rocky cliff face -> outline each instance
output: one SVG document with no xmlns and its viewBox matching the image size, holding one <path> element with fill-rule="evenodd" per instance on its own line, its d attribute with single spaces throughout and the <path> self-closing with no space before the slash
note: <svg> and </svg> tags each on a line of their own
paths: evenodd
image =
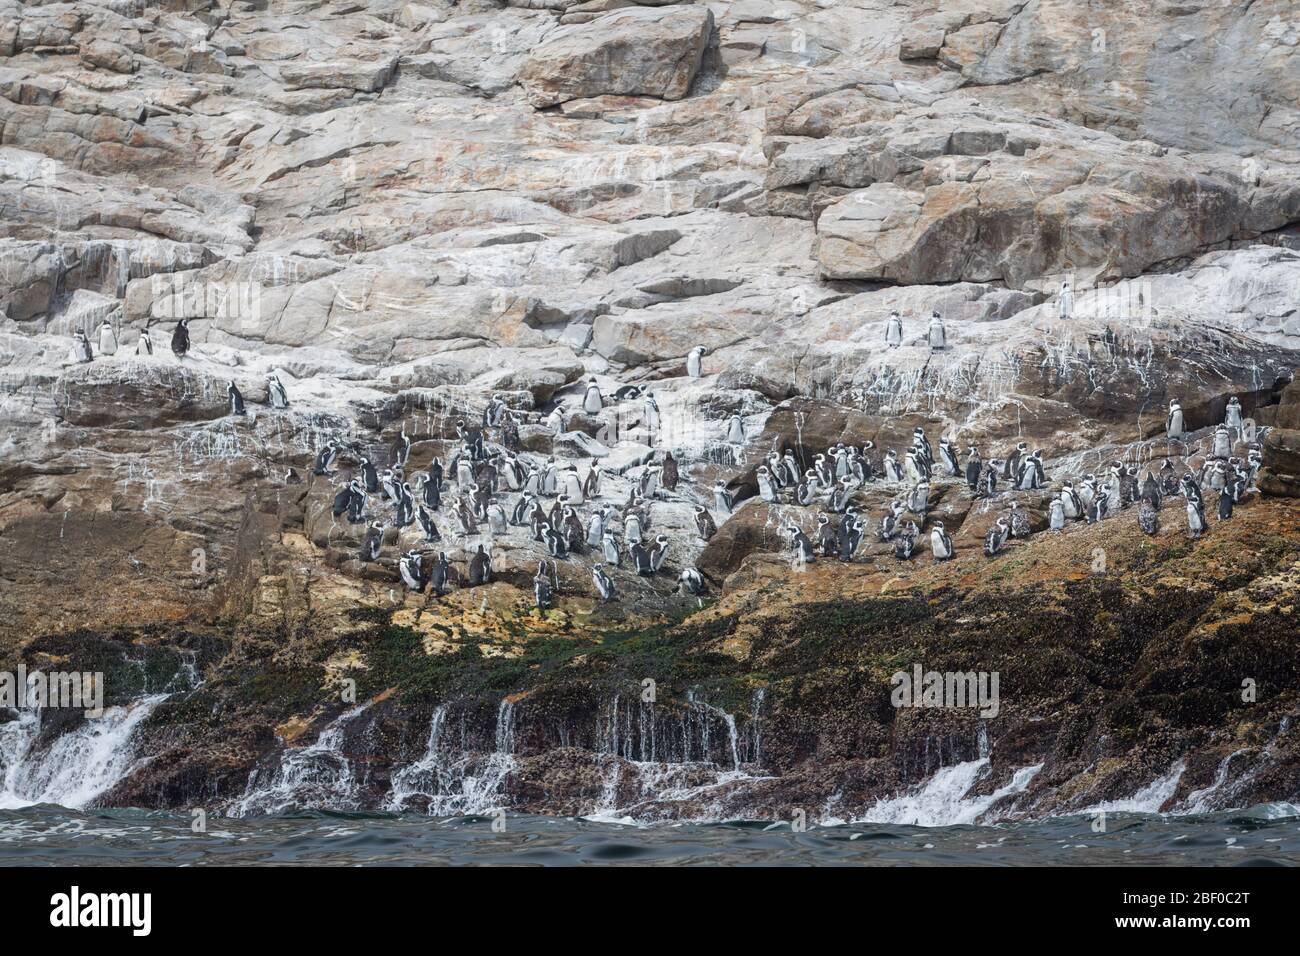
<svg viewBox="0 0 1300 956">
<path fill-rule="evenodd" d="M 214 805 L 254 813 L 297 802 L 458 812 L 500 804 L 564 813 L 634 809 L 639 816 L 860 812 L 949 768 L 985 761 L 971 795 L 1004 815 L 1075 811 L 1172 779 L 1167 802 L 1184 808 L 1296 797 L 1293 687 L 1300 431 L 1293 371 L 1300 359 L 1300 18 L 1287 0 L 1077 4 L 1058 0 L 637 4 L 621 0 L 433 3 L 217 2 L 0 3 L 0 647 L 7 662 L 108 666 L 114 701 L 171 689 L 135 732 L 142 763 L 99 800 L 154 806 Z M 548 551 L 526 527 L 467 532 L 454 511 L 463 484 L 449 471 L 431 542 L 372 494 L 369 512 L 387 521 L 378 561 L 358 558 L 366 525 L 332 514 L 333 498 L 367 458 L 383 471 L 409 436 L 408 478 L 453 460 L 495 395 L 510 413 L 485 439 L 527 468 L 602 465 L 602 494 L 575 505 L 584 523 L 599 503 L 625 550 L 625 505 L 671 453 L 682 480 L 652 495 L 650 532 L 669 538 L 659 574 L 613 570 L 619 601 L 596 601 L 590 551 L 553 562 L 554 608 L 535 610 L 532 578 Z M 761 501 L 757 473 L 773 451 L 803 469 L 838 444 L 904 455 L 915 429 L 998 458 L 1022 442 L 1044 453 L 1049 487 L 978 498 L 946 472 L 931 481 L 914 561 L 868 540 L 854 561 L 790 570 L 788 524 L 814 535 L 825 504 Z M 1236 515 L 1190 543 L 1180 497 L 1167 501 L 1156 537 L 1138 532 L 1135 506 L 1060 536 L 1046 533 L 1051 496 L 1113 462 L 1203 474 L 1232 395 L 1250 424 L 1232 434 L 1231 458 L 1264 460 Z M 892 709 L 888 676 L 912 664 L 1004 674 L 1000 717 Z M 407 550 L 448 551 L 452 568 L 446 596 L 408 593 L 396 565 Z M 986 559 L 983 537 L 1014 502 L 1035 534 Z M 852 494 L 870 529 L 911 484 L 873 480 Z M 932 566 L 926 543 L 935 519 L 953 535 L 958 560 Z M 480 542 L 493 552 L 493 581 L 470 587 L 469 561 Z M 1169 400 L 1181 401 L 1188 434 L 1166 438 Z M 675 578 L 696 565 L 708 595 L 689 595 Z M 182 360 L 168 346 L 182 318 L 192 345 Z M 720 527 L 706 543 L 694 521 L 700 503 Z M 313 465 L 330 439 L 344 446 L 320 476 Z M 930 312 L 943 315 L 945 348 L 930 347 Z M 201 686 L 149 679 L 190 667 Z M 902 313 L 901 345 L 886 345 L 886 319 Z M 289 408 L 271 406 L 269 375 L 285 385 Z M 716 480 L 736 499 L 734 515 L 715 507 Z M 590 378 L 605 396 L 598 412 L 582 408 Z M 698 377 L 686 365 L 694 347 L 706 349 Z M 229 413 L 232 381 L 248 414 Z M 84 331 L 94 361 L 73 354 Z"/>
</svg>

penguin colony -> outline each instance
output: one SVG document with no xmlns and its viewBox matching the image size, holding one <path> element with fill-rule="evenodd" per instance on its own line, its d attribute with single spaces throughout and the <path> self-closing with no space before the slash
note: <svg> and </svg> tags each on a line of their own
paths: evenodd
<svg viewBox="0 0 1300 956">
<path fill-rule="evenodd" d="M 666 449 L 641 474 L 625 501 L 611 501 L 603 494 L 601 465 L 594 458 L 584 468 L 549 457 L 540 464 L 521 455 L 517 417 L 499 395 L 492 395 L 478 425 L 457 420 L 458 447 L 446 464 L 435 456 L 426 471 L 411 476 L 406 472 L 413 442 L 403 426 L 382 470 L 357 446 L 332 437 L 317 452 L 312 475 L 335 479 L 344 456 L 352 464 L 333 496 L 332 517 L 365 527 L 359 557 L 366 564 L 381 560 L 387 528 L 419 535 L 422 546 L 401 550 L 395 564 L 407 590 L 441 596 L 453 585 L 474 587 L 492 580 L 492 556 L 481 542 L 469 556 L 465 572 L 453 569 L 437 515 L 451 524 L 451 536 L 499 535 L 523 527 L 547 554 L 534 575 L 534 600 L 540 611 L 554 606 L 558 584 L 554 562 L 589 553 L 599 559 L 591 567 L 592 589 L 602 603 L 620 600 L 614 570 L 647 577 L 665 573 L 670 538 L 654 532 L 652 504 L 678 491 L 679 464 Z M 936 449 L 918 426 L 907 449 L 878 452 L 870 441 L 859 447 L 838 444 L 802 463 L 793 449 L 772 450 L 755 470 L 759 498 L 770 504 L 819 509 L 812 534 L 793 521 L 785 523 L 793 563 L 803 565 L 820 557 L 851 561 L 868 535 L 891 545 L 895 559 L 908 561 L 927 544 L 934 561 L 954 559 L 957 550 L 942 520 L 928 520 L 931 481 L 940 478 L 959 479 L 973 498 L 994 499 L 1003 491 L 1036 491 L 1049 487 L 1042 452 L 1021 441 L 1004 455 L 985 460 L 977 447 L 968 446 L 963 459 L 954 440 L 940 436 Z M 1139 478 L 1139 466 L 1114 460 L 1105 470 L 1065 480 L 1049 500 L 1048 533 L 1062 533 L 1070 522 L 1099 523 L 1134 507 L 1141 531 L 1154 536 L 1167 499 L 1181 498 L 1190 537 L 1198 538 L 1207 531 L 1206 494 L 1212 494 L 1218 520 L 1227 520 L 1254 484 L 1262 460 L 1259 446 L 1249 442 L 1245 459 L 1233 454 L 1237 442 L 1252 438 L 1238 398 L 1232 397 L 1198 470 L 1177 469 L 1168 458 Z M 707 543 L 737 507 L 736 495 L 720 477 L 712 487 L 711 504 L 694 505 L 697 536 Z M 1029 518 L 1013 499 L 984 537 L 983 553 L 995 557 L 1010 539 L 1031 536 Z M 877 481 L 901 490 L 874 524 L 854 503 L 855 492 Z M 642 419 L 652 437 L 658 431 L 660 411 L 654 394 L 637 386 L 622 386 L 612 395 L 616 401 L 643 400 Z M 1188 430 L 1180 402 L 1172 400 L 1165 420 L 1169 447 L 1185 446 Z M 677 590 L 694 595 L 707 594 L 706 578 L 690 565 L 677 573 Z M 291 407 L 288 392 L 277 375 L 267 378 L 267 404 L 280 411 Z M 594 377 L 585 384 L 581 409 L 598 416 L 606 402 Z M 113 355 L 119 346 L 112 324 L 106 321 L 94 335 L 100 355 Z M 172 333 L 171 350 L 182 361 L 190 348 L 188 320 L 180 320 Z M 72 361 L 89 363 L 96 356 L 89 335 L 75 332 Z M 947 347 L 942 318 L 935 311 L 925 340 L 933 351 Z M 228 415 L 246 416 L 248 407 L 235 381 L 228 382 Z M 745 446 L 744 420 L 734 414 L 724 428 L 727 443 Z M 701 378 L 707 349 L 699 345 L 686 356 L 687 376 Z M 886 345 L 902 345 L 901 317 L 894 311 L 886 323 Z M 564 430 L 564 409 L 559 405 L 545 420 L 558 433 Z M 154 353 L 147 328 L 137 341 L 136 354 Z M 291 467 L 284 482 L 302 481 Z"/>
</svg>

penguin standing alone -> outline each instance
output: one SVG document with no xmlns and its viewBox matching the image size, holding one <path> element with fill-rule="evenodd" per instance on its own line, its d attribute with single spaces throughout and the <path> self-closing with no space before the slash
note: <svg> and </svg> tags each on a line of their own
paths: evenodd
<svg viewBox="0 0 1300 956">
<path fill-rule="evenodd" d="M 190 336 L 188 330 L 188 319 L 182 318 L 178 322 L 173 332 L 171 343 L 171 349 L 178 359 L 183 359 L 190 348 Z"/>
</svg>

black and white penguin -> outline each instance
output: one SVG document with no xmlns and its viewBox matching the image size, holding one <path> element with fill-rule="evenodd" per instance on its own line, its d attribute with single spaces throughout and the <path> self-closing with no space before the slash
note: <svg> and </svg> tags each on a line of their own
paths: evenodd
<svg viewBox="0 0 1300 956">
<path fill-rule="evenodd" d="M 816 533 L 816 546 L 821 549 L 822 556 L 830 558 L 837 557 L 840 550 L 839 536 L 837 530 L 831 525 L 829 517 L 824 514 L 820 514 L 817 519 L 818 525 Z"/>
<path fill-rule="evenodd" d="M 597 563 L 592 566 L 592 580 L 602 601 L 607 603 L 617 600 L 617 593 L 614 581 L 605 571 L 603 564 Z"/>
<path fill-rule="evenodd" d="M 939 459 L 952 477 L 961 477 L 963 473 L 956 450 L 950 441 L 945 437 L 941 437 L 939 443 Z"/>
<path fill-rule="evenodd" d="M 1201 489 L 1199 485 L 1189 472 L 1182 476 L 1180 485 L 1183 496 L 1189 500 L 1194 500 L 1198 502 L 1202 502 L 1203 498 Z"/>
<path fill-rule="evenodd" d="M 616 540 L 612 532 L 607 530 L 603 533 L 600 545 L 605 564 L 615 567 L 621 566 L 621 554 Z"/>
<path fill-rule="evenodd" d="M 88 363 L 93 361 L 94 357 L 93 351 L 89 340 L 84 331 L 76 331 L 73 336 L 74 341 L 72 352 L 72 357 L 73 361 L 83 364 Z"/>
<path fill-rule="evenodd" d="M 154 352 L 154 348 L 151 336 L 147 327 L 139 333 L 136 344 L 136 353 L 137 357 L 153 356 Z"/>
<path fill-rule="evenodd" d="M 625 541 L 629 544 L 640 542 L 642 538 L 642 520 L 640 514 L 634 510 L 630 510 L 625 513 L 623 521 L 624 527 L 623 532 Z"/>
<path fill-rule="evenodd" d="M 316 457 L 313 472 L 314 476 L 323 476 L 329 473 L 337 457 L 340 447 L 336 440 L 330 439 L 320 450 Z"/>
<path fill-rule="evenodd" d="M 331 512 L 334 518 L 342 517 L 348 510 L 353 491 L 353 487 L 356 483 L 355 478 L 352 482 L 342 485 L 336 493 L 333 500 Z"/>
<path fill-rule="evenodd" d="M 937 520 L 933 525 L 930 538 L 932 553 L 936 561 L 947 560 L 953 558 L 955 553 L 950 535 L 946 532 L 943 522 Z"/>
<path fill-rule="evenodd" d="M 289 408 L 289 400 L 284 387 L 278 376 L 273 374 L 268 377 L 268 397 L 273 408 L 282 410 Z"/>
<path fill-rule="evenodd" d="M 478 544 L 475 552 L 470 559 L 468 569 L 468 582 L 471 587 L 488 583 L 491 575 L 491 564 L 490 555 L 486 552 L 483 544 Z"/>
<path fill-rule="evenodd" d="M 99 351 L 101 355 L 109 356 L 114 355 L 117 350 L 117 338 L 115 329 L 110 321 L 105 320 L 97 331 L 97 342 Z"/>
<path fill-rule="evenodd" d="M 733 506 L 733 494 L 727 490 L 725 480 L 719 479 L 715 482 L 714 491 L 714 500 L 716 509 L 720 511 L 723 515 L 731 515 Z"/>
<path fill-rule="evenodd" d="M 1009 526 L 1007 520 L 1003 517 L 999 517 L 986 536 L 984 550 L 986 556 L 994 556 L 1002 549 L 1009 535 Z"/>
<path fill-rule="evenodd" d="M 932 351 L 942 351 L 946 349 L 946 333 L 943 321 L 940 314 L 937 310 L 932 313 L 928 334 L 929 342 Z"/>
<path fill-rule="evenodd" d="M 790 535 L 794 561 L 798 563 L 807 563 L 815 561 L 815 551 L 811 539 L 796 525 L 791 524 L 787 528 L 787 533 Z"/>
<path fill-rule="evenodd" d="M 517 501 L 510 515 L 510 522 L 512 525 L 519 526 L 527 522 L 530 510 L 536 501 L 535 496 L 530 492 L 524 492 Z"/>
<path fill-rule="evenodd" d="M 536 606 L 540 612 L 548 610 L 553 606 L 553 592 L 551 578 L 547 572 L 545 562 L 539 562 L 538 569 L 533 579 L 534 583 L 534 592 Z"/>
<path fill-rule="evenodd" d="M 844 513 L 848 507 L 854 488 L 854 480 L 850 477 L 846 476 L 841 478 L 837 486 L 833 488 L 828 498 L 828 504 L 831 510 L 838 514 Z"/>
<path fill-rule="evenodd" d="M 427 542 L 433 542 L 440 541 L 441 537 L 433 518 L 423 504 L 420 504 L 417 509 L 416 516 Z"/>
<path fill-rule="evenodd" d="M 1154 477 L 1149 468 L 1141 484 L 1140 499 L 1149 503 L 1157 512 L 1163 504 L 1164 493 L 1161 484 Z"/>
<path fill-rule="evenodd" d="M 568 557 L 568 550 L 567 541 L 561 529 L 548 521 L 542 524 L 542 537 L 547 549 L 548 554 L 553 558 L 563 559 Z"/>
<path fill-rule="evenodd" d="M 493 394 L 486 405 L 483 419 L 484 427 L 499 427 L 507 410 L 506 405 L 499 394 Z"/>
<path fill-rule="evenodd" d="M 793 493 L 794 504 L 804 506 L 812 505 L 815 497 L 818 482 L 815 469 L 808 469 L 795 486 Z"/>
<path fill-rule="evenodd" d="M 777 499 L 777 493 L 772 474 L 767 466 L 760 465 L 756 472 L 756 479 L 761 499 L 769 503 L 775 503 Z"/>
<path fill-rule="evenodd" d="M 643 403 L 643 422 L 646 428 L 650 433 L 650 443 L 655 444 L 655 437 L 659 432 L 661 416 L 657 400 L 652 392 L 646 392 Z"/>
<path fill-rule="evenodd" d="M 647 576 L 653 573 L 652 557 L 650 551 L 646 549 L 639 540 L 631 544 L 629 551 L 634 571 L 639 575 Z"/>
<path fill-rule="evenodd" d="M 717 531 L 716 525 L 707 508 L 702 505 L 695 506 L 695 523 L 699 534 L 702 539 L 706 541 L 710 540 Z"/>
<path fill-rule="evenodd" d="M 899 519 L 906 509 L 901 501 L 895 500 L 890 503 L 890 511 L 882 518 L 880 528 L 880 540 L 885 541 L 892 539 L 898 530 Z"/>
<path fill-rule="evenodd" d="M 1059 533 L 1063 532 L 1066 519 L 1062 498 L 1058 496 L 1050 501 L 1049 506 L 1049 530 L 1053 532 Z"/>
<path fill-rule="evenodd" d="M 703 356 L 707 353 L 707 349 L 703 346 L 695 346 L 687 355 L 686 363 L 687 373 L 690 378 L 700 378 L 702 375 L 702 362 Z"/>
<path fill-rule="evenodd" d="M 384 527 L 381 522 L 373 522 L 369 527 L 364 535 L 360 552 L 360 557 L 363 562 L 372 562 L 378 559 L 381 550 Z"/>
<path fill-rule="evenodd" d="M 1189 497 L 1186 502 L 1187 520 L 1190 533 L 1193 539 L 1199 538 L 1207 528 L 1202 500 L 1198 498 Z"/>
<path fill-rule="evenodd" d="M 599 497 L 601 486 L 601 468 L 594 459 L 589 465 L 587 473 L 582 483 L 582 492 L 583 498 L 594 498 Z"/>
<path fill-rule="evenodd" d="M 1109 512 L 1109 496 L 1103 493 L 1096 492 L 1087 506 L 1086 515 L 1087 524 L 1094 524 L 1103 521 Z"/>
<path fill-rule="evenodd" d="M 840 532 L 840 558 L 844 561 L 851 561 L 861 543 L 864 536 L 865 528 L 864 522 L 855 514 L 846 514 L 841 521 Z"/>
<path fill-rule="evenodd" d="M 588 519 L 586 526 L 585 544 L 590 548 L 601 548 L 605 527 L 605 519 L 602 509 L 594 509 Z"/>
<path fill-rule="evenodd" d="M 997 459 L 991 459 L 985 467 L 980 486 L 980 493 L 986 497 L 994 497 L 997 493 L 999 472 L 1003 463 Z"/>
<path fill-rule="evenodd" d="M 1060 491 L 1058 498 L 1062 506 L 1064 519 L 1077 520 L 1084 516 L 1084 506 L 1072 482 L 1067 480 Z"/>
<path fill-rule="evenodd" d="M 902 467 L 897 460 L 897 454 L 893 449 L 889 449 L 886 453 L 883 463 L 884 476 L 886 480 L 892 482 L 900 482 L 904 480 L 904 472 Z"/>
<path fill-rule="evenodd" d="M 910 560 L 913 555 L 919 530 L 915 522 L 909 520 L 904 525 L 898 536 L 894 539 L 894 549 L 895 557 L 900 560 Z"/>
<path fill-rule="evenodd" d="M 1007 520 L 1010 538 L 1028 538 L 1031 533 L 1028 517 L 1024 510 L 1020 508 L 1019 502 L 1012 500 L 1010 504 L 1010 511 Z"/>
<path fill-rule="evenodd" d="M 1225 425 L 1217 425 L 1213 434 L 1211 456 L 1217 458 L 1226 459 L 1232 455 L 1232 439 L 1230 429 Z"/>
<path fill-rule="evenodd" d="M 1159 479 L 1162 491 L 1167 498 L 1179 494 L 1179 479 L 1176 470 L 1168 458 L 1164 458 L 1162 462 L 1159 473 Z"/>
<path fill-rule="evenodd" d="M 1143 499 L 1138 509 L 1138 521 L 1140 529 L 1147 535 L 1154 535 L 1158 533 L 1159 527 L 1159 517 L 1158 510 L 1148 499 Z"/>
<path fill-rule="evenodd" d="M 744 425 L 743 421 L 739 415 L 733 414 L 729 420 L 726 439 L 728 443 L 735 445 L 743 445 L 746 440 Z"/>
<path fill-rule="evenodd" d="M 1184 416 L 1180 403 L 1176 399 L 1170 401 L 1166 424 L 1166 433 L 1169 440 L 1181 441 L 1185 433 Z"/>
<path fill-rule="evenodd" d="M 367 495 L 359 479 L 354 479 L 350 484 L 351 494 L 348 509 L 348 523 L 357 524 L 364 521 Z"/>
<path fill-rule="evenodd" d="M 927 468 L 933 464 L 933 450 L 931 444 L 925 435 L 923 428 L 918 426 L 913 429 L 912 441 L 919 458 L 924 462 Z"/>
<path fill-rule="evenodd" d="M 585 412 L 590 415 L 596 415 L 600 413 L 603 408 L 603 400 L 600 389 L 594 377 L 591 377 L 586 386 L 582 407 Z"/>
<path fill-rule="evenodd" d="M 919 516 L 924 517 L 928 509 L 928 503 L 930 487 L 928 481 L 922 480 L 911 489 L 907 504 L 908 509 Z"/>
<path fill-rule="evenodd" d="M 1219 495 L 1217 505 L 1217 511 L 1219 520 L 1226 520 L 1232 517 L 1235 499 L 1231 488 L 1225 488 Z"/>
<path fill-rule="evenodd" d="M 372 494 L 377 493 L 380 489 L 378 472 L 372 462 L 366 457 L 360 457 L 359 466 L 365 491 Z"/>
<path fill-rule="evenodd" d="M 1021 459 L 1028 456 L 1029 452 L 1027 443 L 1022 441 L 1018 443 L 1015 449 L 1003 460 L 1001 476 L 1014 484 L 1019 476 Z"/>
<path fill-rule="evenodd" d="M 171 349 L 178 359 L 183 359 L 190 348 L 190 337 L 188 329 L 189 320 L 183 317 L 178 322 L 173 332 L 171 340 Z"/>
<path fill-rule="evenodd" d="M 440 507 L 441 499 L 440 481 L 433 480 L 428 474 L 417 476 L 417 488 L 423 505 L 432 510 L 436 510 Z"/>
<path fill-rule="evenodd" d="M 391 460 L 395 466 L 405 466 L 409 458 L 412 441 L 409 435 L 406 433 L 404 423 L 402 423 L 399 437 L 395 440 L 391 450 Z"/>
<path fill-rule="evenodd" d="M 707 593 L 704 577 L 696 567 L 687 567 L 678 575 L 678 586 L 693 595 L 701 596 Z"/>
<path fill-rule="evenodd" d="M 404 555 L 399 562 L 399 573 L 404 583 L 409 590 L 418 593 L 423 593 L 428 583 L 428 576 L 424 573 L 422 559 L 420 553 L 414 549 Z"/>
<path fill-rule="evenodd" d="M 980 488 L 980 481 L 983 470 L 983 464 L 978 449 L 974 446 L 970 446 L 965 469 L 965 475 L 969 490 L 972 494 L 976 494 Z"/>
<path fill-rule="evenodd" d="M 228 386 L 229 414 L 233 416 L 246 416 L 246 408 L 242 394 L 234 381 L 229 381 Z"/>
<path fill-rule="evenodd" d="M 656 536 L 655 543 L 650 553 L 650 558 L 652 571 L 657 572 L 661 570 L 666 559 L 669 541 L 668 537 L 662 533 Z"/>
<path fill-rule="evenodd" d="M 434 563 L 429 573 L 429 581 L 435 595 L 442 596 L 450 575 L 450 563 L 448 554 L 444 552 L 439 552 L 438 558 Z"/>
<path fill-rule="evenodd" d="M 891 348 L 896 348 L 901 347 L 903 336 L 900 313 L 892 310 L 887 321 L 885 333 L 885 343 Z"/>
<path fill-rule="evenodd" d="M 1226 406 L 1224 424 L 1237 439 L 1243 437 L 1243 411 L 1239 399 L 1235 396 L 1231 396 Z"/>
</svg>

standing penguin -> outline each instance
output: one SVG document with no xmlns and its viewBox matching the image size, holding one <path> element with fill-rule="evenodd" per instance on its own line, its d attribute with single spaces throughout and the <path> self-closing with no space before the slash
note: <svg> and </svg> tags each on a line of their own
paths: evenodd
<svg viewBox="0 0 1300 956">
<path fill-rule="evenodd" d="M 1077 520 L 1084 516 L 1084 505 L 1072 482 L 1066 480 L 1058 497 L 1063 509 L 1063 517 L 1070 520 Z"/>
<path fill-rule="evenodd" d="M 1069 280 L 1063 280 L 1058 300 L 1058 317 L 1061 319 L 1070 319 L 1073 307 L 1073 293 Z"/>
<path fill-rule="evenodd" d="M 1177 399 L 1171 400 L 1167 417 L 1167 438 L 1173 441 L 1181 441 L 1184 435 L 1184 414 Z"/>
<path fill-rule="evenodd" d="M 915 522 L 909 520 L 899 535 L 894 541 L 894 549 L 895 557 L 900 560 L 910 560 L 914 552 L 919 530 Z"/>
<path fill-rule="evenodd" d="M 313 475 L 322 476 L 328 474 L 336 459 L 340 447 L 337 441 L 331 439 L 318 451 L 313 470 Z"/>
<path fill-rule="evenodd" d="M 650 434 L 650 443 L 654 445 L 660 426 L 660 410 L 653 393 L 647 392 L 644 399 L 644 424 Z"/>
<path fill-rule="evenodd" d="M 1008 537 L 1009 531 L 1009 526 L 1005 517 L 999 517 L 986 536 L 984 551 L 985 555 L 991 557 L 997 554 L 1003 547 Z"/>
<path fill-rule="evenodd" d="M 427 542 L 435 542 L 441 540 L 441 536 L 431 515 L 424 505 L 420 503 L 417 507 L 416 517 Z"/>
<path fill-rule="evenodd" d="M 551 608 L 553 603 L 553 592 L 550 577 L 546 570 L 545 561 L 539 562 L 538 569 L 534 577 L 534 591 L 536 605 L 539 611 L 545 611 Z"/>
<path fill-rule="evenodd" d="M 1138 518 L 1139 527 L 1145 534 L 1153 536 L 1159 531 L 1159 515 L 1157 509 L 1150 501 L 1143 499 L 1139 507 Z"/>
<path fill-rule="evenodd" d="M 1206 529 L 1206 525 L 1203 502 L 1198 498 L 1188 497 L 1186 503 L 1187 518 L 1189 530 L 1193 539 L 1199 538 Z"/>
<path fill-rule="evenodd" d="M 778 500 L 771 473 L 766 466 L 758 466 L 756 474 L 756 479 L 760 496 L 765 502 L 774 503 Z"/>
<path fill-rule="evenodd" d="M 1231 456 L 1232 441 L 1230 429 L 1223 424 L 1216 426 L 1213 435 L 1211 457 L 1225 459 Z"/>
<path fill-rule="evenodd" d="M 592 572 L 592 580 L 603 603 L 617 600 L 617 592 L 613 579 L 605 572 L 603 564 L 598 563 L 593 565 Z"/>
<path fill-rule="evenodd" d="M 87 363 L 92 362 L 94 357 L 91 345 L 89 339 L 83 331 L 78 331 L 73 335 L 74 341 L 72 352 L 72 360 L 79 363 Z"/>
<path fill-rule="evenodd" d="M 399 563 L 399 573 L 404 583 L 408 589 L 417 593 L 422 593 L 428 582 L 428 578 L 423 572 L 421 555 L 417 550 L 410 550 L 402 557 Z"/>
<path fill-rule="evenodd" d="M 727 433 L 727 441 L 732 444 L 737 445 L 743 445 L 746 439 L 743 421 L 739 415 L 732 415 L 729 421 Z"/>
<path fill-rule="evenodd" d="M 656 535 L 655 543 L 650 553 L 651 567 L 653 572 L 659 572 L 662 568 L 666 558 L 669 540 L 667 536 L 663 534 Z"/>
<path fill-rule="evenodd" d="M 381 522 L 373 522 L 367 530 L 363 538 L 360 557 L 363 562 L 372 562 L 377 560 L 381 549 L 384 527 Z"/>
<path fill-rule="evenodd" d="M 594 377 L 591 377 L 587 385 L 583 403 L 583 409 L 587 414 L 594 415 L 599 414 L 603 407 L 603 401 L 600 390 Z"/>
<path fill-rule="evenodd" d="M 696 567 L 686 567 L 680 574 L 678 578 L 678 587 L 683 588 L 692 595 L 700 596 L 705 594 L 707 590 L 703 576 Z"/>
<path fill-rule="evenodd" d="M 960 465 L 956 448 L 947 438 L 941 436 L 939 444 L 939 460 L 948 470 L 951 477 L 961 477 L 963 473 Z"/>
<path fill-rule="evenodd" d="M 136 353 L 137 357 L 146 356 L 152 356 L 154 351 L 151 337 L 148 328 L 142 330 L 137 340 L 136 347 Z"/>
<path fill-rule="evenodd" d="M 178 359 L 183 359 L 190 348 L 190 336 L 188 330 L 189 319 L 183 317 L 178 322 L 173 332 L 171 343 L 171 349 Z"/>
<path fill-rule="evenodd" d="M 438 558 L 430 571 L 429 580 L 435 595 L 442 596 L 449 578 L 450 564 L 449 557 L 446 552 L 439 552 Z"/>
<path fill-rule="evenodd" d="M 1243 417 L 1242 408 L 1239 399 L 1233 395 L 1229 400 L 1226 408 L 1224 424 L 1237 439 L 1243 437 Z"/>
<path fill-rule="evenodd" d="M 1235 500 L 1233 492 L 1235 485 L 1226 487 L 1219 495 L 1217 505 L 1217 511 L 1219 520 L 1227 520 L 1232 517 Z"/>
<path fill-rule="evenodd" d="M 946 333 L 943 321 L 941 315 L 937 310 L 932 313 L 928 334 L 929 342 L 932 351 L 942 351 L 946 349 Z"/>
<path fill-rule="evenodd" d="M 815 554 L 813 544 L 809 538 L 797 525 L 791 524 L 786 529 L 791 538 L 792 547 L 794 552 L 794 560 L 799 563 L 809 563 L 815 561 Z"/>
<path fill-rule="evenodd" d="M 980 485 L 980 479 L 983 468 L 982 460 L 976 447 L 970 446 L 965 471 L 965 475 L 968 486 L 972 494 L 978 493 Z"/>
<path fill-rule="evenodd" d="M 228 382 L 229 414 L 235 416 L 242 416 L 246 415 L 246 410 L 243 397 L 234 380 Z"/>
<path fill-rule="evenodd" d="M 702 375 L 702 359 L 708 350 L 703 346 L 695 346 L 688 354 L 686 362 L 687 373 L 690 378 L 700 378 Z"/>
<path fill-rule="evenodd" d="M 289 401 L 284 387 L 277 375 L 272 374 L 268 378 L 268 394 L 272 407 L 283 410 L 289 408 Z"/>
<path fill-rule="evenodd" d="M 701 538 L 706 541 L 710 540 L 717 531 L 716 524 L 707 509 L 702 505 L 697 505 L 695 509 L 695 523 Z"/>
<path fill-rule="evenodd" d="M 1064 506 L 1061 497 L 1056 497 L 1051 500 L 1049 506 L 1049 530 L 1058 533 L 1062 533 L 1065 523 L 1065 517 Z"/>
<path fill-rule="evenodd" d="M 678 464 L 670 452 L 666 452 L 664 457 L 660 479 L 661 487 L 668 491 L 675 491 L 678 482 L 679 476 Z"/>
<path fill-rule="evenodd" d="M 110 321 L 105 320 L 100 326 L 97 333 L 99 351 L 101 355 L 114 355 L 117 349 L 117 337 L 113 326 Z"/>
<path fill-rule="evenodd" d="M 480 543 L 470 559 L 468 568 L 469 586 L 476 586 L 485 584 L 489 581 L 491 573 L 491 565 L 490 556 L 485 550 L 484 545 Z"/>
<path fill-rule="evenodd" d="M 901 317 L 897 311 L 892 311 L 888 319 L 886 328 L 885 339 L 886 344 L 891 348 L 897 348 L 901 346 L 902 342 L 902 332 Z"/>
<path fill-rule="evenodd" d="M 611 531 L 605 531 L 602 537 L 601 544 L 601 550 L 606 564 L 615 567 L 621 566 L 621 554 L 616 540 Z"/>
<path fill-rule="evenodd" d="M 942 522 L 936 521 L 933 526 L 931 534 L 931 547 L 934 558 L 937 561 L 950 559 L 954 557 L 954 551 L 951 538 L 946 531 Z"/>
</svg>

